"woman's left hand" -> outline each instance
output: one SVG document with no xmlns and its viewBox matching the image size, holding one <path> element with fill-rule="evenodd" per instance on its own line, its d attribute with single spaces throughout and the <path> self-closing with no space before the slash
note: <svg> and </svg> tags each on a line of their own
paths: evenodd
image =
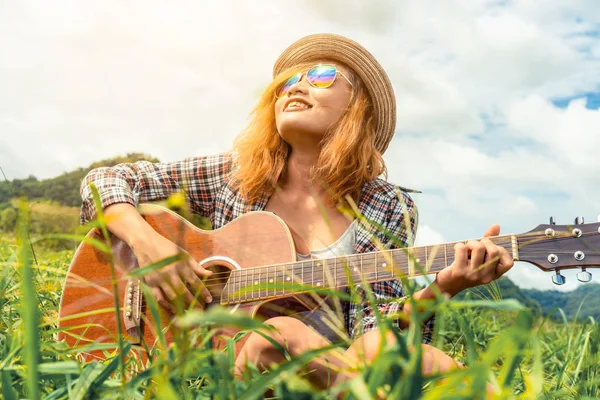
<svg viewBox="0 0 600 400">
<path fill-rule="evenodd" d="M 453 296 L 465 289 L 487 283 L 497 279 L 508 271 L 514 265 L 514 261 L 506 249 L 493 243 L 488 237 L 496 236 L 500 233 L 500 229 L 499 225 L 492 225 L 486 232 L 481 240 L 474 240 L 463 243 L 457 243 L 454 248 L 455 256 L 452 264 L 438 273 L 435 282 L 442 293 L 443 292 Z"/>
</svg>

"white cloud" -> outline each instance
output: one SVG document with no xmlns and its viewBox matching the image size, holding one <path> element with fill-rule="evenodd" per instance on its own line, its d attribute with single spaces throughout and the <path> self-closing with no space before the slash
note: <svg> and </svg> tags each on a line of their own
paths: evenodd
<svg viewBox="0 0 600 400">
<path fill-rule="evenodd" d="M 592 110 L 586 108 L 586 99 L 573 100 L 566 109 L 560 109 L 538 95 L 533 95 L 515 102 L 508 111 L 508 121 L 514 134 L 523 137 L 528 137 L 548 147 L 554 163 L 567 167 L 574 167 L 584 174 L 587 170 L 595 175 L 600 167 L 600 159 L 597 154 L 597 150 L 600 146 L 600 109 Z"/>
<path fill-rule="evenodd" d="M 443 235 L 439 232 L 429 226 L 424 224 L 420 224 L 417 232 L 417 236 L 415 242 L 415 246 L 420 246 L 440 244 L 445 242 Z"/>
</svg>

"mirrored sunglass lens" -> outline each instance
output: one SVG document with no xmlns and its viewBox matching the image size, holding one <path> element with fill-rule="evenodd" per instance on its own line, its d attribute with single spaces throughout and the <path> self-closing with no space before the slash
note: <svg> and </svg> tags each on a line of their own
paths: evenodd
<svg viewBox="0 0 600 400">
<path fill-rule="evenodd" d="M 324 88 L 328 87 L 332 84 L 335 79 L 336 75 L 336 67 L 329 65 L 322 66 L 317 66 L 310 69 L 307 73 L 307 80 L 313 85 L 318 88 Z"/>
<path fill-rule="evenodd" d="M 278 96 L 281 97 L 286 94 L 289 90 L 291 86 L 298 82 L 300 77 L 300 73 L 297 74 L 289 78 L 281 87 L 279 91 Z"/>
</svg>

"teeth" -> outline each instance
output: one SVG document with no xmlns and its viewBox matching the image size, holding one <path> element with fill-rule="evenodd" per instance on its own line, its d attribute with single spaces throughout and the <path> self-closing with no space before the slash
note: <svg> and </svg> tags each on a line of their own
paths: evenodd
<svg viewBox="0 0 600 400">
<path fill-rule="evenodd" d="M 310 107 L 310 106 L 304 103 L 299 102 L 295 101 L 294 101 L 290 103 L 287 108 L 296 107 L 300 107 L 305 109 L 309 109 Z"/>
</svg>

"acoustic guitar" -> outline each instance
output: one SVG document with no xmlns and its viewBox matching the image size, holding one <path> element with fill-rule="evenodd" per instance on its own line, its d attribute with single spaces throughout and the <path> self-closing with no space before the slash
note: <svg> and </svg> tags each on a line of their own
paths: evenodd
<svg viewBox="0 0 600 400">
<path fill-rule="evenodd" d="M 319 305 L 314 296 L 305 295 L 312 290 L 341 289 L 355 283 L 370 283 L 439 272 L 453 263 L 453 243 L 381 251 L 327 259 L 296 261 L 296 252 L 290 231 L 284 222 L 273 213 L 260 211 L 247 213 L 219 229 L 208 231 L 201 230 L 170 210 L 156 205 L 142 204 L 139 210 L 147 222 L 159 233 L 177 244 L 194 258 L 202 266 L 215 272 L 205 282 L 216 304 L 257 317 L 266 318 L 315 308 Z M 72 347 L 87 345 L 91 342 L 116 344 L 119 320 L 127 341 L 139 349 L 145 360 L 143 341 L 151 348 L 156 340 L 153 318 L 142 293 L 139 280 L 130 273 L 139 268 L 135 257 L 129 246 L 111 235 L 112 265 L 110 255 L 85 241 L 78 248 L 70 266 L 64 286 L 59 313 L 59 338 Z M 591 274 L 585 269 L 600 266 L 600 223 L 585 224 L 579 218 L 574 225 L 540 225 L 528 232 L 491 237 L 494 243 L 505 248 L 514 260 L 531 263 L 543 270 L 554 272 L 553 280 L 557 285 L 566 283 L 560 270 L 579 268 L 578 280 L 586 282 L 591 280 Z M 121 315 L 117 319 L 111 276 L 111 264 L 114 269 Z M 100 231 L 93 228 L 86 237 L 105 242 Z M 82 353 L 84 358 L 105 358 L 100 350 Z M 162 326 L 169 327 L 173 316 L 163 310 Z M 216 347 L 224 345 L 223 338 L 218 337 L 212 341 Z M 225 338 L 235 334 L 235 330 L 223 330 Z M 172 340 L 172 331 L 165 329 L 167 339 Z"/>
</svg>

